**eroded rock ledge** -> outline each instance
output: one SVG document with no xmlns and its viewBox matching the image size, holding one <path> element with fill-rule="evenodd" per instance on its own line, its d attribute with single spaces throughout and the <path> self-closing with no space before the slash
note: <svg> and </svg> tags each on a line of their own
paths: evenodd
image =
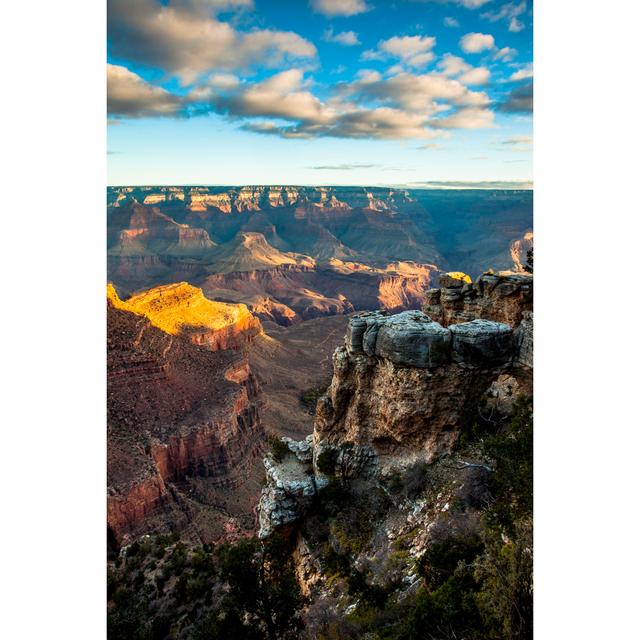
<svg viewBox="0 0 640 640">
<path fill-rule="evenodd" d="M 462 278 L 450 277 L 450 273 L 440 278 L 441 288 L 432 289 L 427 292 L 424 310 L 430 317 L 446 326 L 453 323 L 458 323 L 480 318 L 507 323 L 514 328 L 521 323 L 525 313 L 533 311 L 533 275 L 525 273 L 505 272 L 492 273 L 488 272 L 480 276 L 473 284 L 468 276 Z"/>
<path fill-rule="evenodd" d="M 333 379 L 327 391 L 318 401 L 313 435 L 299 444 L 286 439 L 289 452 L 280 462 L 270 455 L 264 460 L 268 478 L 260 501 L 260 536 L 265 537 L 275 528 L 293 523 L 304 514 L 317 492 L 328 483 L 330 476 L 368 478 L 383 477 L 420 461 L 429 463 L 451 452 L 465 424 L 475 414 L 481 397 L 516 385 L 521 392 L 529 392 L 531 387 L 532 313 L 520 311 L 516 331 L 510 324 L 481 318 L 443 326 L 421 311 L 406 311 L 389 317 L 377 312 L 360 313 L 349 320 L 344 346 L 337 348 L 333 356 Z"/>
</svg>

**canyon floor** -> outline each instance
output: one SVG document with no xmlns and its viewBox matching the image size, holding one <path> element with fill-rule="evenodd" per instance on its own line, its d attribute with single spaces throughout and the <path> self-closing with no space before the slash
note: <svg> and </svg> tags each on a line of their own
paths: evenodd
<svg viewBox="0 0 640 640">
<path fill-rule="evenodd" d="M 263 424 L 268 432 L 277 435 L 300 439 L 312 432 L 315 409 L 315 400 L 328 386 L 331 376 L 331 356 L 336 347 L 342 343 L 349 316 L 340 315 L 313 319 L 286 328 L 272 322 L 263 322 L 265 335 L 258 337 L 249 352 L 249 360 L 263 391 L 264 401 L 262 413 Z"/>
</svg>

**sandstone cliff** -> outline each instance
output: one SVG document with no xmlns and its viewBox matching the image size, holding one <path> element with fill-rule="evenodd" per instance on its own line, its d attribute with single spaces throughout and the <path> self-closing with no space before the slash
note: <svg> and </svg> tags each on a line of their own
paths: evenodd
<svg viewBox="0 0 640 640">
<path fill-rule="evenodd" d="M 107 331 L 108 523 L 111 538 L 116 544 L 145 532 L 181 530 L 195 539 L 210 540 L 223 535 L 225 523 L 232 520 L 249 530 L 254 526 L 250 515 L 257 485 L 254 471 L 264 442 L 257 404 L 257 385 L 244 356 L 234 351 L 203 348 L 181 335 L 174 335 L 155 326 L 148 317 L 120 308 L 112 292 L 107 304 Z M 228 488 L 233 486 L 237 499 L 230 502 Z"/>
</svg>

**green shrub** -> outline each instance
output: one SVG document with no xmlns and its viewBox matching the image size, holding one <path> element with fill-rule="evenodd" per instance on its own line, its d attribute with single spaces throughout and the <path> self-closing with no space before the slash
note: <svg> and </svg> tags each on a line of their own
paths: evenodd
<svg viewBox="0 0 640 640">
<path fill-rule="evenodd" d="M 287 454 L 289 453 L 289 449 L 288 445 L 279 438 L 275 436 L 270 436 L 269 441 L 271 454 L 276 462 L 282 462 Z"/>
<path fill-rule="evenodd" d="M 333 476 L 335 473 L 335 467 L 336 465 L 338 452 L 332 448 L 326 448 L 317 456 L 316 463 L 317 470 L 326 475 Z"/>
</svg>

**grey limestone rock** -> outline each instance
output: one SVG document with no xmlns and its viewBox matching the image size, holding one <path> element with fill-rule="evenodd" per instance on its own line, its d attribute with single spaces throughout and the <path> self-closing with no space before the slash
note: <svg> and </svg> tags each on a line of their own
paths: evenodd
<svg viewBox="0 0 640 640">
<path fill-rule="evenodd" d="M 533 313 L 525 310 L 521 323 L 515 332 L 516 352 L 515 363 L 526 368 L 533 368 Z"/>
<path fill-rule="evenodd" d="M 282 461 L 278 462 L 268 455 L 264 460 L 267 483 L 262 491 L 258 509 L 259 513 L 259 538 L 266 538 L 275 528 L 295 522 L 305 513 L 321 486 L 322 482 L 317 480 L 313 473 L 312 461 L 313 457 L 312 435 L 299 443 L 288 438 L 283 438 L 289 449 L 291 455 L 286 455 Z"/>
<path fill-rule="evenodd" d="M 361 313 L 351 318 L 348 323 L 345 338 L 345 344 L 349 353 L 358 354 L 363 353 L 363 339 L 366 329 L 375 324 L 378 319 L 384 317 L 382 313 L 378 311 Z"/>
<path fill-rule="evenodd" d="M 420 311 L 408 311 L 386 318 L 378 331 L 375 350 L 376 355 L 391 360 L 394 364 L 424 368 L 434 367 L 444 363 L 449 359 L 450 332 Z"/>
<path fill-rule="evenodd" d="M 481 319 L 477 319 L 470 322 L 451 325 L 449 329 L 452 335 L 452 342 L 453 360 L 461 364 L 465 364 L 473 367 L 498 366 L 508 363 L 513 357 L 513 332 L 511 327 L 507 324 Z"/>
</svg>

